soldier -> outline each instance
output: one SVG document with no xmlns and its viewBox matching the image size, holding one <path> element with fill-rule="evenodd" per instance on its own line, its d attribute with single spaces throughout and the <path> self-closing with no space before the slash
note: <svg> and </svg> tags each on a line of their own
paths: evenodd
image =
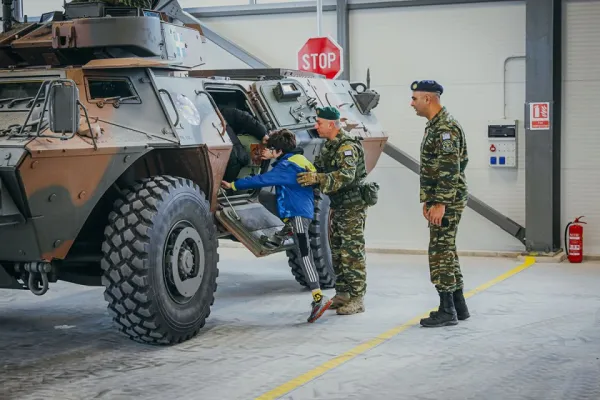
<svg viewBox="0 0 600 400">
<path fill-rule="evenodd" d="M 424 117 L 428 120 L 421 146 L 420 179 L 420 201 L 423 205 L 423 215 L 428 220 L 430 235 L 428 254 L 431 280 L 439 294 L 440 302 L 438 310 L 431 312 L 429 317 L 421 320 L 421 325 L 425 327 L 436 327 L 458 324 L 458 319 L 463 320 L 468 318 L 469 314 L 463 294 L 463 279 L 455 242 L 458 227 L 462 213 L 467 203 L 468 193 L 465 172 L 468 161 L 466 138 L 461 126 L 440 103 L 440 97 L 444 88 L 435 81 L 419 81 L 412 83 L 411 88 L 413 92 L 411 104 L 418 116 Z"/>
<path fill-rule="evenodd" d="M 130 7 L 138 7 L 146 9 L 152 9 L 156 0 L 99 0 L 112 5 L 116 5 Z M 98 0 L 72 0 L 71 3 L 80 3 L 85 2 L 96 1 Z"/>
<path fill-rule="evenodd" d="M 361 195 L 360 185 L 367 174 L 365 165 L 364 154 L 361 144 L 341 130 L 339 111 L 333 107 L 317 108 L 317 121 L 315 127 L 320 137 L 328 139 L 322 150 L 315 160 L 316 172 L 298 173 L 298 183 L 304 186 L 317 185 L 321 192 L 330 196 L 331 217 L 331 231 L 330 238 L 332 258 L 336 276 L 336 294 L 333 298 L 332 309 L 337 309 L 337 314 L 346 315 L 365 312 L 363 298 L 366 292 L 365 240 L 364 233 L 367 206 Z"/>
</svg>

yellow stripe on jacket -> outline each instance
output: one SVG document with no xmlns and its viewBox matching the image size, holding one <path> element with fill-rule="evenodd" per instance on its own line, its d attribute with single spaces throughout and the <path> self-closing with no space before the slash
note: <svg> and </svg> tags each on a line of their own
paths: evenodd
<svg viewBox="0 0 600 400">
<path fill-rule="evenodd" d="M 297 154 L 292 156 L 287 160 L 310 172 L 316 172 L 316 169 L 312 163 L 304 156 L 300 154 Z"/>
</svg>

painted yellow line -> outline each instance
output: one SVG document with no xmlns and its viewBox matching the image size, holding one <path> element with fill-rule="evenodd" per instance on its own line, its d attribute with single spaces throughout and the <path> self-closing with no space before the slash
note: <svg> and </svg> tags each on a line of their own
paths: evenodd
<svg viewBox="0 0 600 400">
<path fill-rule="evenodd" d="M 395 327 L 339 356 L 332 359 L 306 373 L 301 375 L 258 397 L 254 400 L 275 400 L 324 374 L 329 371 L 381 344 L 404 331 L 410 327 L 418 324 L 421 318 L 427 317 L 431 311 L 437 309 L 437 307 L 399 326 Z M 517 267 L 464 294 L 465 298 L 468 298 L 495 285 L 524 270 L 535 263 L 535 257 L 526 257 L 525 262 Z"/>
</svg>

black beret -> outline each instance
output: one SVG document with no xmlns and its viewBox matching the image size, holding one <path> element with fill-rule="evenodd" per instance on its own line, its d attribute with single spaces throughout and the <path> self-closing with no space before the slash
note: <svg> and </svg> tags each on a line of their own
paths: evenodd
<svg viewBox="0 0 600 400">
<path fill-rule="evenodd" d="M 443 87 L 434 80 L 423 80 L 421 81 L 414 81 L 411 85 L 411 89 L 414 91 L 432 92 L 436 92 L 441 95 L 443 92 Z"/>
</svg>

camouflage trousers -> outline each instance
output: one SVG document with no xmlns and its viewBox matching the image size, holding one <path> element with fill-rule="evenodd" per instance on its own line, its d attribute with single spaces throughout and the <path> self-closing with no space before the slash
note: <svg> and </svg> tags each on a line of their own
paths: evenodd
<svg viewBox="0 0 600 400">
<path fill-rule="evenodd" d="M 456 247 L 456 237 L 460 220 L 463 212 L 466 205 L 466 201 L 460 203 L 451 205 L 446 207 L 444 218 L 448 218 L 449 226 L 439 226 L 430 224 L 429 228 L 430 232 L 430 238 L 428 251 L 428 255 L 431 281 L 438 292 L 454 292 L 455 290 L 462 289 L 464 285 L 463 278 Z"/>
<path fill-rule="evenodd" d="M 332 259 L 334 270 L 336 274 L 336 293 L 349 293 L 351 297 L 364 296 L 366 289 L 366 264 L 364 232 L 366 219 L 366 214 L 367 208 L 364 206 L 354 206 L 352 207 L 340 207 L 332 208 L 330 218 L 331 223 L 330 232 L 330 244 L 332 255 Z"/>
<path fill-rule="evenodd" d="M 129 7 L 138 7 L 147 9 L 151 9 L 153 5 L 153 0 L 101 0 L 105 3 L 113 5 L 117 5 Z M 95 0 L 72 0 L 72 3 L 80 3 L 92 1 L 97 1 Z"/>
</svg>

